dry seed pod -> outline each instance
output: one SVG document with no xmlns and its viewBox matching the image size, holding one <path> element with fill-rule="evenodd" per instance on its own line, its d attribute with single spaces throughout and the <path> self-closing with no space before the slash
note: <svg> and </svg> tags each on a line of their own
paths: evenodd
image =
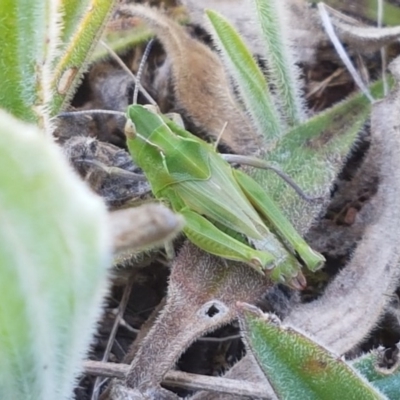
<svg viewBox="0 0 400 400">
<path fill-rule="evenodd" d="M 116 211 L 110 214 L 111 229 L 114 240 L 114 254 L 118 255 L 127 251 L 136 250 L 156 246 L 170 240 L 182 227 L 184 222 L 182 217 L 173 213 L 171 210 L 160 204 L 145 204 L 137 207 Z"/>
</svg>

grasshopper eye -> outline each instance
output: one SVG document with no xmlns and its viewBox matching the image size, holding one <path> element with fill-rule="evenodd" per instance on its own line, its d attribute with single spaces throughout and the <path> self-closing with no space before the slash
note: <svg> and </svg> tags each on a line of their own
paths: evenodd
<svg viewBox="0 0 400 400">
<path fill-rule="evenodd" d="M 176 113 L 169 113 L 165 115 L 181 128 L 184 129 L 185 129 L 185 126 L 182 118 L 180 114 Z"/>
<path fill-rule="evenodd" d="M 130 139 L 135 139 L 137 136 L 136 128 L 135 125 L 132 120 L 128 118 L 125 125 L 124 130 L 124 132 L 127 138 Z"/>
</svg>

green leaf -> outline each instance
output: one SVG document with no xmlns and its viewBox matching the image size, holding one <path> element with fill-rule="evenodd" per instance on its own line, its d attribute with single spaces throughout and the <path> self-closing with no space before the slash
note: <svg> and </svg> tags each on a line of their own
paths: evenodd
<svg viewBox="0 0 400 400">
<path fill-rule="evenodd" d="M 48 106 L 50 109 L 51 116 L 57 115 L 68 103 L 81 79 L 82 74 L 86 71 L 88 61 L 100 38 L 106 24 L 116 3 L 116 0 L 92 0 L 86 9 L 84 15 L 79 24 L 76 28 L 58 62 L 54 69 L 51 83 L 53 96 Z M 69 19 L 73 20 L 72 15 Z"/>
<path fill-rule="evenodd" d="M 43 78 L 45 61 L 47 60 L 48 52 L 59 35 L 51 28 L 57 29 L 57 11 L 55 7 L 56 2 L 46 1 L 12 0 L 0 0 L 0 36 L 3 42 L 0 48 L 0 80 L 1 84 L 0 99 L 0 106 L 19 118 L 26 121 L 37 121 L 39 117 L 37 112 L 39 106 L 43 105 Z"/>
<path fill-rule="evenodd" d="M 400 374 L 398 361 L 390 370 L 378 367 L 379 361 L 382 355 L 379 349 L 359 358 L 351 363 L 352 367 L 358 371 L 362 375 L 391 400 L 398 400 L 400 392 Z"/>
<path fill-rule="evenodd" d="M 45 127 L 49 127 L 48 110 L 54 117 L 70 99 L 77 84 L 80 80 L 86 66 L 90 53 L 94 49 L 116 1 L 102 0 L 94 0 L 83 2 L 72 0 L 54 1 L 0 0 L 0 33 L 6 42 L 0 49 L 0 57 L 2 64 L 0 75 L 2 86 L 0 97 L 0 106 L 22 120 L 33 122 Z"/>
<path fill-rule="evenodd" d="M 90 0 L 61 0 L 62 26 L 61 41 L 64 46 L 70 41 L 76 30 L 81 20 L 84 15 L 85 11 L 89 5 Z"/>
<path fill-rule="evenodd" d="M 262 314 L 256 307 L 248 305 L 242 303 L 239 320 L 245 342 L 270 383 L 279 399 L 292 400 L 329 400 L 333 399 L 350 400 L 356 399 L 371 400 L 384 399 L 386 398 L 365 381 L 359 377 L 355 371 L 340 358 L 335 356 L 322 346 L 315 343 L 309 338 L 292 328 L 282 326 L 276 317 Z"/>
<path fill-rule="evenodd" d="M 225 18 L 216 12 L 208 9 L 206 13 L 213 29 L 213 36 L 236 82 L 240 94 L 252 119 L 255 126 L 261 135 L 265 138 L 267 142 L 271 142 L 282 135 L 284 129 L 270 93 L 267 82 L 262 72 L 237 31 L 233 27 Z"/>
<path fill-rule="evenodd" d="M 107 269 L 111 261 L 106 209 L 101 199 L 91 193 L 72 171 L 58 147 L 32 126 L 22 123 L 0 109 L 0 277 L 0 398 L 18 400 L 50 400 L 71 398 L 75 380 L 81 371 L 81 362 L 87 351 L 100 312 L 107 281 Z"/>
<path fill-rule="evenodd" d="M 258 17 L 262 30 L 262 36 L 266 49 L 266 60 L 269 67 L 269 77 L 276 90 L 277 97 L 283 113 L 287 119 L 289 126 L 294 126 L 304 120 L 306 113 L 304 108 L 299 81 L 299 72 L 295 64 L 295 58 L 289 43 L 287 36 L 287 23 L 284 17 L 284 2 L 280 0 L 252 0 L 255 1 Z"/>
<path fill-rule="evenodd" d="M 343 164 L 359 134 L 370 115 L 371 105 L 368 99 L 362 94 L 357 94 L 315 116 L 287 133 L 266 156 L 265 160 L 272 165 L 276 165 L 291 177 L 308 195 L 316 197 L 323 197 L 328 195 L 333 181 L 342 168 Z M 297 193 L 275 174 L 271 172 L 257 169 L 252 169 L 247 172 L 270 193 L 285 214 L 300 233 L 305 233 L 314 219 L 320 211 L 322 203 L 317 201 L 313 202 L 306 202 L 300 198 Z M 383 96 L 383 87 L 380 81 L 370 87 L 374 97 L 379 98 Z"/>
</svg>

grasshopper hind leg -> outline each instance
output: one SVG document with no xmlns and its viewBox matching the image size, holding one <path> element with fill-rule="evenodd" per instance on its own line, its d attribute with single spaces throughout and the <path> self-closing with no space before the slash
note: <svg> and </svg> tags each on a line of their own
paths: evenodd
<svg viewBox="0 0 400 400">
<path fill-rule="evenodd" d="M 200 215 L 190 210 L 185 209 L 180 211 L 186 220 L 186 224 L 183 230 L 189 240 L 202 249 L 212 254 L 228 259 L 245 263 L 251 266 L 258 272 L 269 277 L 273 282 L 286 284 L 294 289 L 301 290 L 305 288 L 306 282 L 300 266 L 296 258 L 288 252 L 283 257 L 277 257 L 269 252 L 256 250 L 223 232 L 209 221 Z"/>
<path fill-rule="evenodd" d="M 190 241 L 205 251 L 224 258 L 245 263 L 251 266 L 258 272 L 269 277 L 275 282 L 285 284 L 295 289 L 300 290 L 306 286 L 306 281 L 296 258 L 288 252 L 284 256 L 278 257 L 269 252 L 256 250 L 222 231 L 204 217 L 188 209 L 184 209 L 179 211 L 185 218 L 186 224 L 183 230 Z"/>
<path fill-rule="evenodd" d="M 259 184 L 246 174 L 238 170 L 234 170 L 234 174 L 239 184 L 249 200 L 263 217 L 270 222 L 271 226 L 275 232 L 288 243 L 294 253 L 300 257 L 309 270 L 314 271 L 318 270 L 324 265 L 325 259 L 322 255 L 313 250 L 306 242 L 282 213 L 275 203 L 267 194 Z"/>
<path fill-rule="evenodd" d="M 270 270 L 274 268 L 276 261 L 275 256 L 265 251 L 256 250 L 223 232 L 201 215 L 188 209 L 184 209 L 179 211 L 184 217 L 186 221 L 183 231 L 190 241 L 205 251 L 218 256 L 235 261 L 244 262 L 250 265 L 259 272 L 264 274 L 266 270 Z"/>
</svg>

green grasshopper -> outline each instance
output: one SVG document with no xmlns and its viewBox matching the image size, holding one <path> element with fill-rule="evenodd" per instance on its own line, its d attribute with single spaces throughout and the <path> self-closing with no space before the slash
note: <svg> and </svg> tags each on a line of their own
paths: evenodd
<svg viewBox="0 0 400 400">
<path fill-rule="evenodd" d="M 155 197 L 170 204 L 173 210 L 183 215 L 186 221 L 183 231 L 190 241 L 207 252 L 228 259 L 247 263 L 261 273 L 269 272 L 272 279 L 298 288 L 306 285 L 296 255 L 312 272 L 321 267 L 325 261 L 322 255 L 312 250 L 257 182 L 240 170 L 233 169 L 211 145 L 193 135 L 171 120 L 155 111 L 153 106 L 132 105 L 127 108 L 127 124 L 125 130 L 129 152 L 137 164 L 143 171 L 151 186 Z M 264 240 L 265 251 L 256 250 L 249 244 L 249 240 Z M 280 240 L 267 228 L 266 221 L 279 236 Z"/>
</svg>

